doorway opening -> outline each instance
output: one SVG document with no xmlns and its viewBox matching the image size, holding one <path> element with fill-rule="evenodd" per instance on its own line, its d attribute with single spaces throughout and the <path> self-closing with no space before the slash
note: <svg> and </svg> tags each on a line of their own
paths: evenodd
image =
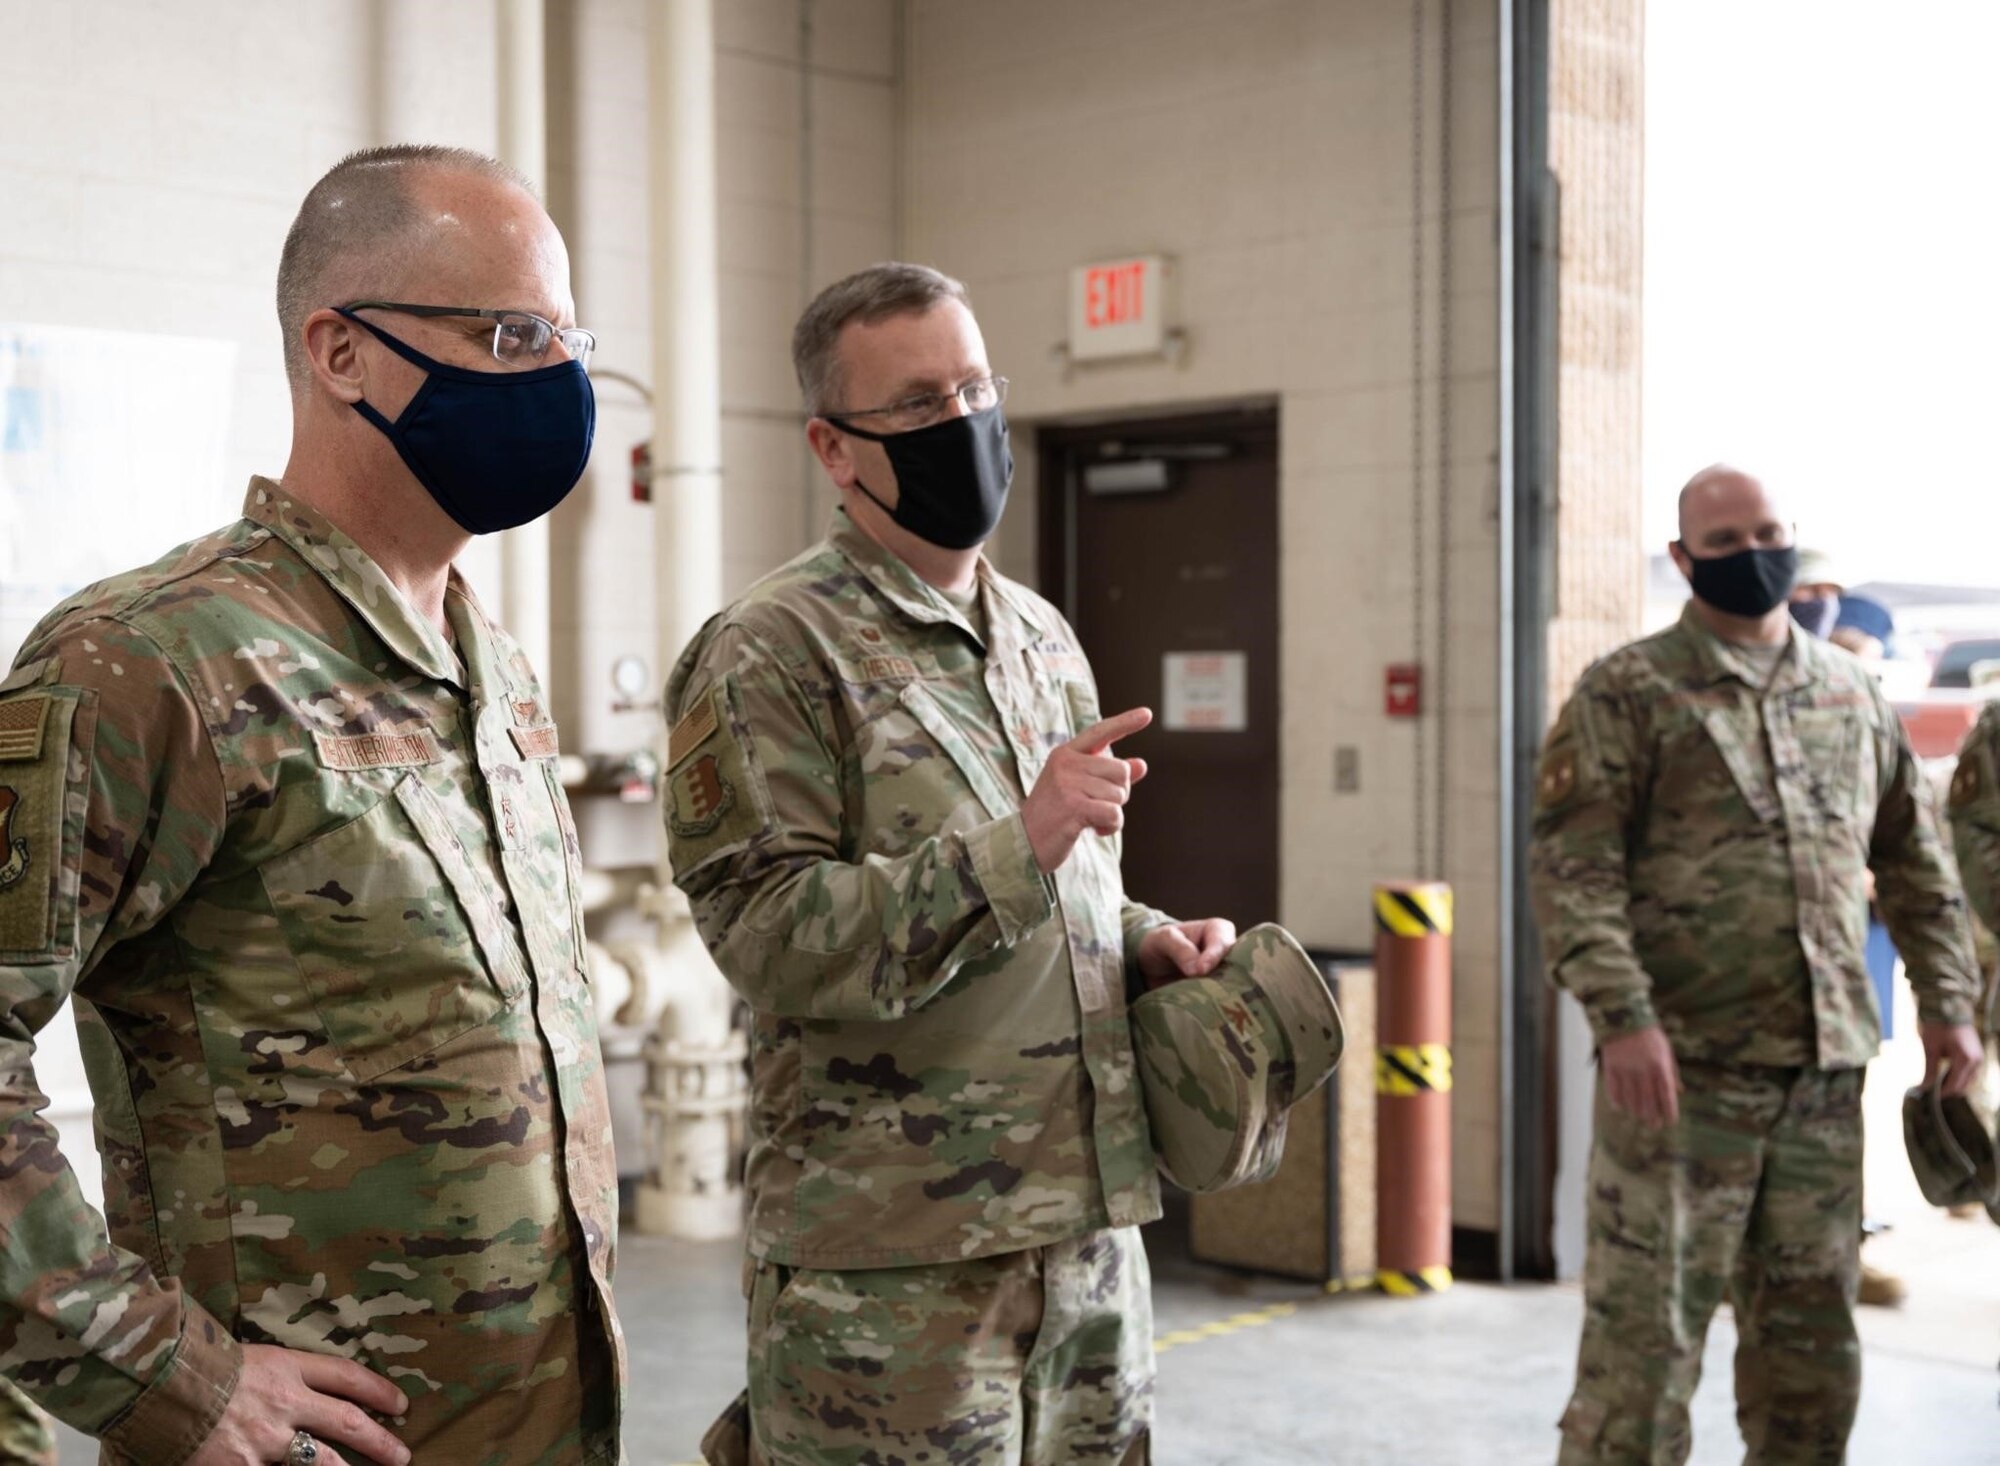
<svg viewBox="0 0 2000 1466">
<path fill-rule="evenodd" d="M 1279 666 L 1277 410 L 1256 408 L 1040 429 L 1039 581 L 1070 619 L 1094 668 L 1106 715 L 1140 705 L 1154 709 L 1155 724 L 1131 746 L 1151 767 L 1128 812 L 1123 867 L 1132 896 L 1181 917 L 1224 915 L 1243 929 L 1279 915 Z"/>
</svg>

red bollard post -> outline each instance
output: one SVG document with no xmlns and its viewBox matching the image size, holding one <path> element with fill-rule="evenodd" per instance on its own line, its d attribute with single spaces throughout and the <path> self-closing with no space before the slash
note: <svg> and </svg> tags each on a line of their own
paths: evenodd
<svg viewBox="0 0 2000 1466">
<path fill-rule="evenodd" d="M 1376 1073 L 1378 1128 L 1378 1286 L 1394 1296 L 1416 1296 L 1445 1289 L 1451 1285 L 1451 972 L 1452 890 L 1442 882 L 1384 882 L 1374 892 L 1379 1016 Z"/>
</svg>

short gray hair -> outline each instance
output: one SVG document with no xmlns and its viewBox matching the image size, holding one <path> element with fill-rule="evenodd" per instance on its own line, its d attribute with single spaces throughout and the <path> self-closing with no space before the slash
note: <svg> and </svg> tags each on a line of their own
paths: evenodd
<svg viewBox="0 0 2000 1466">
<path fill-rule="evenodd" d="M 408 247 L 422 216 L 410 189 L 411 177 L 423 170 L 467 174 L 517 186 L 531 195 L 536 191 L 523 174 L 496 159 L 471 149 L 429 144 L 395 144 L 350 153 L 323 175 L 308 193 L 286 236 L 278 272 L 276 298 L 287 375 L 295 389 L 308 380 L 310 371 L 302 336 L 302 323 L 313 311 L 340 303 L 328 295 L 357 258 L 396 256 Z M 385 277 L 378 289 L 387 289 L 391 282 Z"/>
<path fill-rule="evenodd" d="M 807 411 L 815 416 L 836 410 L 844 387 L 844 367 L 837 350 L 841 331 L 852 321 L 873 324 L 900 314 L 922 313 L 950 300 L 970 307 L 966 287 L 959 281 L 928 266 L 900 261 L 874 264 L 827 287 L 812 302 L 797 322 L 792 339 L 793 362 Z"/>
</svg>

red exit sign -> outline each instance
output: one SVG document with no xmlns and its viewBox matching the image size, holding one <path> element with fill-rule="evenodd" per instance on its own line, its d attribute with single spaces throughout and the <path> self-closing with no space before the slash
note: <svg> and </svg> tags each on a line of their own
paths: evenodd
<svg viewBox="0 0 2000 1466">
<path fill-rule="evenodd" d="M 1092 330 L 1142 319 L 1147 284 L 1147 264 L 1143 259 L 1128 262 L 1086 267 L 1085 290 L 1085 325 Z"/>
<path fill-rule="evenodd" d="M 1149 255 L 1096 262 L 1072 269 L 1070 296 L 1070 355 L 1078 359 L 1155 354 L 1163 350 L 1166 332 L 1165 294 L 1171 267 L 1164 256 Z"/>
</svg>

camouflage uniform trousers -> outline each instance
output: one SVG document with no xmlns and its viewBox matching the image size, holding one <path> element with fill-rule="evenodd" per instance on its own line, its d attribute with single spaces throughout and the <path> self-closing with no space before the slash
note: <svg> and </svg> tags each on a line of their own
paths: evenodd
<svg viewBox="0 0 2000 1466">
<path fill-rule="evenodd" d="M 748 1411 L 740 1400 L 703 1444 L 715 1466 L 1072 1466 L 1148 1466 L 1154 1367 L 1149 1269 L 1138 1229 L 1096 1231 L 1068 1241 L 982 1259 L 872 1270 L 795 1269 L 766 1262 L 755 1265 L 750 1290 Z"/>
<path fill-rule="evenodd" d="M 1681 1466 L 1692 1448 L 1688 1406 L 1698 1381 L 1707 1326 L 1726 1290 L 1740 1335 L 1735 1361 L 1737 1414 L 1750 1466 L 1842 1462 L 1858 1401 L 1861 1359 L 1853 1317 L 1859 1274 L 1863 1072 L 1681 1061 L 1680 1119 L 1675 1125 L 1654 1130 L 1610 1106 L 1599 1080 L 1589 1181 L 1586 1307 L 1576 1389 L 1562 1421 L 1560 1466 L 1605 1463 Z"/>
<path fill-rule="evenodd" d="M 54 1466 L 57 1460 L 56 1447 L 49 1418 L 10 1381 L 0 1377 L 0 1466 Z"/>
</svg>

